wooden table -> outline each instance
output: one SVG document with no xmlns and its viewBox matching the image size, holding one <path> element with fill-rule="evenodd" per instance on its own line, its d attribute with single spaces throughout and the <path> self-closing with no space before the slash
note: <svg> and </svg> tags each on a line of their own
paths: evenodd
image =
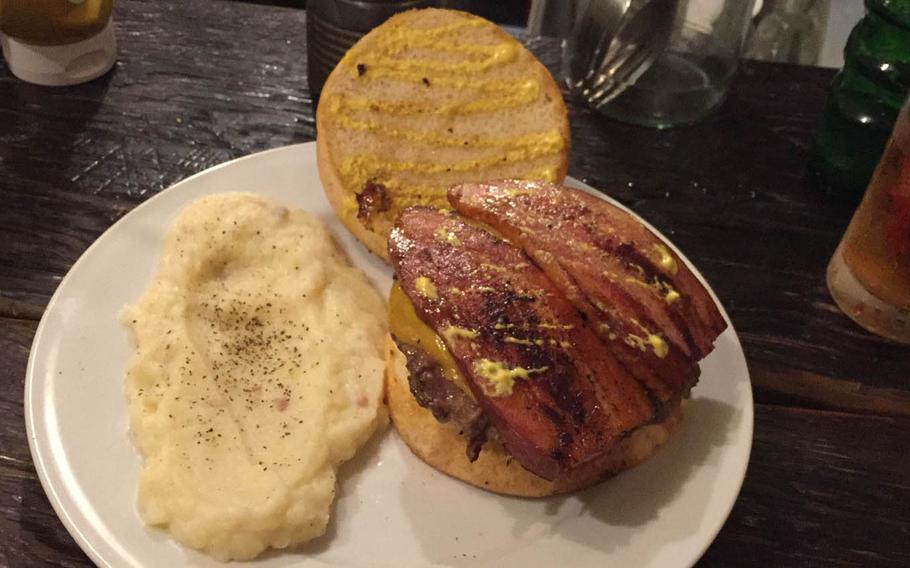
<svg viewBox="0 0 910 568">
<path fill-rule="evenodd" d="M 804 182 L 804 165 L 832 71 L 813 68 L 745 62 L 723 109 L 703 125 L 660 132 L 613 123 L 570 101 L 573 141 L 570 174 L 602 189 L 642 214 L 686 251 L 717 291 L 742 339 L 752 375 L 756 404 L 755 440 L 748 475 L 730 519 L 701 562 L 708 566 L 909 566 L 910 557 L 910 350 L 867 334 L 840 313 L 827 295 L 823 272 L 851 213 L 828 202 Z M 115 10 L 121 58 L 114 72 L 90 84 L 64 89 L 46 89 L 19 82 L 0 66 L 0 420 L 0 566 L 86 565 L 90 564 L 54 514 L 40 486 L 30 458 L 23 423 L 23 383 L 29 347 L 42 311 L 60 280 L 86 247 L 125 212 L 178 180 L 220 162 L 260 150 L 314 139 L 315 129 L 306 78 L 304 10 L 208 0 L 165 2 L 121 0 Z M 558 55 L 552 42 L 532 46 L 552 68 Z"/>
</svg>

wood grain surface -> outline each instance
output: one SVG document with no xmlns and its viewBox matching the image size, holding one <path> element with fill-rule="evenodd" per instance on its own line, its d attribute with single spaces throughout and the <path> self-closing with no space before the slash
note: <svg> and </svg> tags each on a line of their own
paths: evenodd
<svg viewBox="0 0 910 568">
<path fill-rule="evenodd" d="M 804 167 L 832 70 L 745 62 L 722 109 L 703 124 L 664 132 L 611 122 L 569 99 L 573 143 L 570 173 L 627 204 L 669 236 L 704 273 L 728 311 L 745 347 L 757 401 L 755 444 L 746 484 L 729 522 L 702 562 L 712 566 L 910 566 L 910 452 L 905 441 L 910 422 L 910 349 L 867 334 L 838 311 L 825 290 L 824 268 L 850 218 L 850 211 L 828 202 L 805 182 Z M 38 319 L 57 285 L 75 260 L 106 228 L 139 203 L 181 179 L 228 159 L 316 137 L 306 78 L 305 10 L 212 0 L 170 2 L 120 0 L 115 10 L 120 60 L 112 73 L 88 84 L 62 89 L 41 88 L 18 81 L 0 64 L 0 347 L 0 376 L 0 566 L 75 565 L 89 564 L 53 513 L 39 485 L 29 455 L 22 418 L 22 390 L 27 354 Z M 535 41 L 530 46 L 551 69 L 558 69 L 558 47 L 551 41 Z"/>
</svg>

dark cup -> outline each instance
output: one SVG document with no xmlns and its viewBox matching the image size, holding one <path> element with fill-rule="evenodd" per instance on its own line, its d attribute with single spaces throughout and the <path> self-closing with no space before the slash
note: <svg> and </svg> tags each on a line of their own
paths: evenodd
<svg viewBox="0 0 910 568">
<path fill-rule="evenodd" d="M 307 47 L 309 88 L 315 102 L 329 74 L 347 51 L 358 39 L 396 13 L 414 8 L 437 7 L 464 9 L 470 0 L 309 0 L 307 4 Z"/>
</svg>

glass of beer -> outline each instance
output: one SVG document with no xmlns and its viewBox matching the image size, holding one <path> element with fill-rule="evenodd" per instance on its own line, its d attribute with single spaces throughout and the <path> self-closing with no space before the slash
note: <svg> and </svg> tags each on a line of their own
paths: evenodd
<svg viewBox="0 0 910 568">
<path fill-rule="evenodd" d="M 900 342 L 910 344 L 910 98 L 901 110 L 888 143 L 862 200 L 841 242 L 829 264 L 827 272 L 827 284 L 832 297 L 843 311 L 867 330 Z"/>
<path fill-rule="evenodd" d="M 107 72 L 116 61 L 116 44 L 111 20 L 112 0 L 0 0 L 0 42 L 7 64 L 14 75 L 31 83 L 54 86 L 70 85 L 91 80 Z"/>
</svg>

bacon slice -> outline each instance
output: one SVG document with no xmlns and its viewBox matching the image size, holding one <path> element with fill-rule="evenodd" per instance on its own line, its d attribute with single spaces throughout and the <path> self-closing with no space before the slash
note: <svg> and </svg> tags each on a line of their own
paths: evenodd
<svg viewBox="0 0 910 568">
<path fill-rule="evenodd" d="M 674 252 L 630 214 L 598 198 L 579 191 L 547 183 L 506 181 L 486 184 L 464 184 L 449 188 L 449 201 L 460 214 L 486 223 L 522 248 L 548 275 L 595 327 L 612 352 L 660 402 L 672 402 L 688 392 L 698 377 L 697 361 L 713 349 L 713 342 L 727 325 L 706 290 Z"/>
<path fill-rule="evenodd" d="M 527 470 L 547 479 L 555 479 L 605 455 L 623 435 L 655 419 L 655 409 L 645 390 L 603 346 L 568 299 L 522 251 L 484 230 L 430 208 L 412 207 L 401 213 L 389 241 L 389 254 L 402 290 L 412 302 L 418 316 L 442 338 L 507 449 Z"/>
</svg>

